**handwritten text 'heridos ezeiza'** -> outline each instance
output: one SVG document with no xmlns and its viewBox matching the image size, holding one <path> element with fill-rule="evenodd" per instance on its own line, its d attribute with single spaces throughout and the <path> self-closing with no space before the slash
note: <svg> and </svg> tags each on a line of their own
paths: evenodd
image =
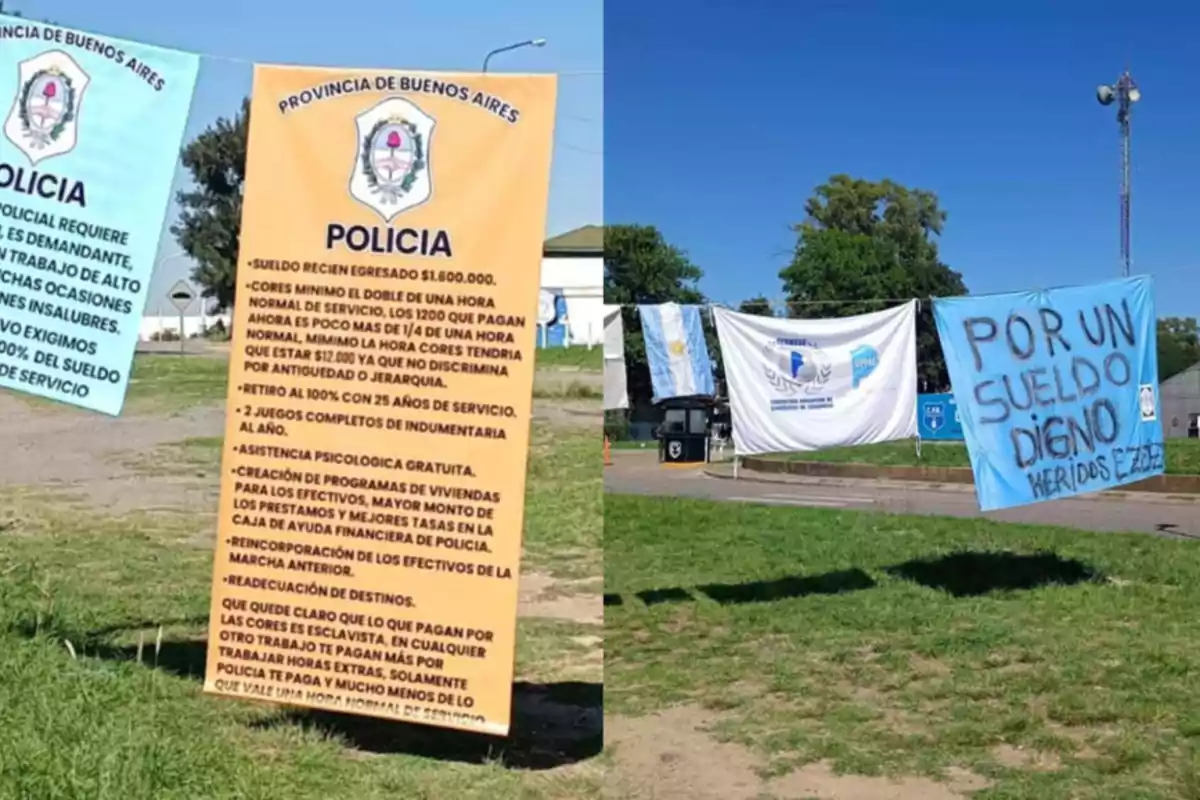
<svg viewBox="0 0 1200 800">
<path fill-rule="evenodd" d="M 1081 310 L 1069 320 L 1052 307 L 1012 313 L 1002 322 L 990 317 L 969 317 L 962 323 L 972 352 L 977 380 L 971 392 L 980 410 L 979 426 L 1001 425 L 1007 428 L 1010 447 L 1004 455 L 1026 474 L 1036 497 L 1043 499 L 1082 490 L 1091 483 L 1125 482 L 1140 474 L 1151 474 L 1162 470 L 1163 448 L 1162 442 L 1128 447 L 1117 444 L 1128 440 L 1127 429 L 1138 421 L 1122 417 L 1122 406 L 1114 398 L 1126 393 L 1137 396 L 1137 377 L 1131 356 L 1140 346 L 1128 301 L 1122 301 L 1118 309 L 1107 303 Z"/>
</svg>

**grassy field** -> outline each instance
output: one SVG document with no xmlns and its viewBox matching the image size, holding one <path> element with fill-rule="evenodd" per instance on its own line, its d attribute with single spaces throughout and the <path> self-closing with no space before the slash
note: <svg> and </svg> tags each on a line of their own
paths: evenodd
<svg viewBox="0 0 1200 800">
<path fill-rule="evenodd" d="M 538 369 L 579 369 L 600 372 L 603 368 L 603 348 L 599 346 L 589 349 L 585 347 L 577 346 L 566 348 L 541 348 L 537 350 L 536 361 Z"/>
<path fill-rule="evenodd" d="M 613 449 L 626 450 L 638 450 L 657 451 L 658 447 L 658 440 L 644 441 L 621 440 L 609 443 Z"/>
<path fill-rule="evenodd" d="M 171 354 L 139 354 L 135 356 L 123 413 L 176 413 L 198 405 L 223 402 L 226 397 L 228 359 L 219 357 L 195 356 L 182 356 Z M 35 408 L 67 407 L 54 401 L 23 393 L 2 389 Z"/>
<path fill-rule="evenodd" d="M 565 744 L 547 739 L 542 711 L 518 708 L 515 736 L 504 741 L 338 715 L 296 713 L 201 695 L 214 514 L 189 512 L 110 518 L 97 515 L 71 497 L 39 491 L 7 490 L 0 505 L 0 771 L 0 797 L 94 800 L 244 798 L 587 798 L 599 796 L 602 765 L 599 731 Z M 594 431 L 536 428 L 529 469 L 525 569 L 571 579 L 594 578 L 598 594 L 602 560 L 601 466 Z M 532 617 L 519 622 L 518 695 L 581 707 L 599 704 L 600 666 L 594 655 L 597 626 Z M 221 440 L 203 437 L 142 455 L 148 473 L 207 478 L 217 472 Z M 184 377 L 199 397 L 217 380 Z M 161 374 L 156 357 L 142 391 Z M 161 625 L 164 637 L 161 650 L 154 645 Z"/>
<path fill-rule="evenodd" d="M 536 375 L 532 395 L 534 399 L 543 400 L 599 400 L 603 398 L 602 387 L 581 380 L 557 381 L 539 380 Z M 541 371 L 538 375 L 546 375 L 545 371 Z"/>
<path fill-rule="evenodd" d="M 175 413 L 202 404 L 224 402 L 227 390 L 228 359 L 223 357 L 165 354 L 137 354 L 134 359 L 125 411 L 133 412 Z M 574 370 L 596 372 L 602 371 L 603 359 L 602 348 L 570 347 L 537 350 L 537 367 L 541 370 Z M 591 400 L 602 397 L 601 389 L 584 381 L 555 382 L 540 386 L 535 384 L 534 395 L 536 399 Z M 55 402 L 24 394 L 16 394 L 23 400 L 37 407 L 56 406 Z"/>
<path fill-rule="evenodd" d="M 228 359 L 219 357 L 166 355 L 168 354 L 140 354 L 135 356 L 126 403 L 129 411 L 172 412 L 198 405 L 225 402 L 227 392 Z"/>
<path fill-rule="evenodd" d="M 957 442 L 923 442 L 919 459 L 913 440 L 901 441 L 851 447 L 841 447 L 811 452 L 783 454 L 777 457 L 792 460 L 903 466 L 963 467 L 969 468 L 970 464 L 965 445 Z M 1186 439 L 1175 439 L 1166 441 L 1166 465 L 1168 474 L 1200 474 L 1200 440 Z"/>
<path fill-rule="evenodd" d="M 968 519 L 921 518 L 826 510 L 607 495 L 605 505 L 606 621 L 606 715 L 640 715 L 681 703 L 708 710 L 716 737 L 749 746 L 775 775 L 824 758 L 853 774 L 937 775 L 952 764 L 972 770 L 994 782 L 976 798 L 1200 798 L 1200 694 L 1194 690 L 1200 663 L 1200 557 L 1196 544 L 1141 535 L 1096 534 Z M 1024 753 L 1030 763 L 1014 764 L 1013 753 Z"/>
</svg>

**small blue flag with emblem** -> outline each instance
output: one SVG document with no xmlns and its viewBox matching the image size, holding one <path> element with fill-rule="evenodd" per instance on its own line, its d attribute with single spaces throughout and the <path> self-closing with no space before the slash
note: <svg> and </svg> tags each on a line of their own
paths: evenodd
<svg viewBox="0 0 1200 800">
<path fill-rule="evenodd" d="M 879 361 L 878 352 L 872 347 L 868 345 L 862 345 L 851 351 L 852 377 L 852 387 L 857 389 L 862 381 L 871 375 L 878 365 Z"/>
</svg>

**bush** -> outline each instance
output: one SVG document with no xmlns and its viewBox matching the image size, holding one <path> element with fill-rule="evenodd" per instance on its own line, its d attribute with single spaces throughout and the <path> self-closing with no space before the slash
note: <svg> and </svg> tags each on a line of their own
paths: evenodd
<svg viewBox="0 0 1200 800">
<path fill-rule="evenodd" d="M 624 441 L 629 439 L 629 424 L 626 410 L 606 410 L 604 413 L 604 435 L 612 442 Z"/>
</svg>

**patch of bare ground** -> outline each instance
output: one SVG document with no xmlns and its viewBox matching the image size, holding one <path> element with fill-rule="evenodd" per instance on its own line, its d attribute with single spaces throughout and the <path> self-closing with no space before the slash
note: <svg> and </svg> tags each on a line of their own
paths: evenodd
<svg viewBox="0 0 1200 800">
<path fill-rule="evenodd" d="M 1083 760 L 1091 760 L 1099 757 L 1099 753 L 1093 746 L 1093 742 L 1116 736 L 1116 732 L 1112 729 L 1105 726 L 1089 729 L 1080 727 L 1064 725 L 1053 721 L 1046 721 L 1046 728 L 1052 735 L 1071 742 L 1075 748 L 1072 758 Z"/>
<path fill-rule="evenodd" d="M 115 418 L 65 406 L 33 409 L 13 395 L 0 395 L 0 482 L 0 489 L 33 490 L 55 497 L 58 502 L 115 515 L 133 512 L 198 512 L 215 516 L 220 493 L 216 474 L 190 475 L 177 469 L 153 468 L 162 451 L 186 439 L 222 435 L 226 416 L 222 407 L 200 407 L 178 416 L 128 413 Z M 590 581 L 566 581 L 537 573 L 527 573 L 521 578 L 520 615 L 527 617 L 551 618 L 600 625 L 603 619 L 601 591 Z M 537 401 L 534 412 L 551 424 L 600 427 L 598 404 L 582 402 Z M 197 543 L 211 544 L 213 525 L 205 525 Z"/>
<path fill-rule="evenodd" d="M 528 572 L 520 575 L 519 615 L 525 617 L 558 619 L 587 624 L 603 625 L 602 594 L 598 591 L 585 589 L 595 584 L 595 580 L 575 581 L 563 581 L 542 573 Z M 574 583 L 586 591 L 578 593 L 570 591 Z"/>
<path fill-rule="evenodd" d="M 175 417 L 128 413 L 116 418 L 69 408 L 34 409 L 12 395 L 0 395 L 0 482 L 0 488 L 35 486 L 60 489 L 80 496 L 89 507 L 115 513 L 178 507 L 215 507 L 216 489 L 184 477 L 141 474 L 118 463 L 118 453 L 143 452 L 188 438 L 220 435 L 224 425 L 224 409 L 205 406 Z"/>
<path fill-rule="evenodd" d="M 891 706 L 887 700 L 886 693 L 874 688 L 859 686 L 842 680 L 835 687 L 837 692 L 849 700 L 876 713 L 879 725 L 892 733 L 907 736 L 919 736 L 929 733 L 929 729 L 922 718 L 913 712 Z"/>
<path fill-rule="evenodd" d="M 949 666 L 939 660 L 926 658 L 918 655 L 909 655 L 909 663 L 918 678 L 942 678 L 950 676 L 953 673 Z"/>
<path fill-rule="evenodd" d="M 533 415 L 534 420 L 557 426 L 570 427 L 596 427 L 599 433 L 603 419 L 601 404 L 591 401 L 534 400 Z"/>
<path fill-rule="evenodd" d="M 952 768 L 945 771 L 944 780 L 938 781 L 925 777 L 907 777 L 893 778 L 841 775 L 836 774 L 827 762 L 809 765 L 769 784 L 767 791 L 776 798 L 819 798 L 823 800 L 961 800 L 991 785 L 988 780 L 966 769 Z"/>
<path fill-rule="evenodd" d="M 618 800 L 667 800 L 671 798 L 691 798 L 695 800 L 751 800 L 766 796 L 783 799 L 816 798 L 823 800 L 962 800 L 991 785 L 986 779 L 964 769 L 948 769 L 941 782 L 925 777 L 879 777 L 838 775 L 827 762 L 814 763 L 775 779 L 761 778 L 762 761 L 742 745 L 718 742 L 705 731 L 714 722 L 712 713 L 685 705 L 645 717 L 609 716 L 605 723 L 606 743 L 612 759 L 608 773 L 606 796 Z"/>
</svg>

